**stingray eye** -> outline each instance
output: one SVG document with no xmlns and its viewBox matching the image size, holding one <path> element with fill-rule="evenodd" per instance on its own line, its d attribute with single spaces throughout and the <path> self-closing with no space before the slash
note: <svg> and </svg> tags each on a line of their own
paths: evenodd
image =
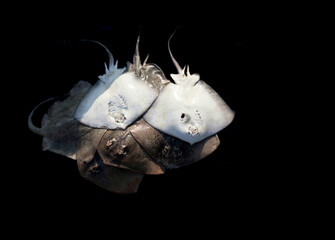
<svg viewBox="0 0 335 240">
<path fill-rule="evenodd" d="M 182 113 L 181 116 L 181 121 L 183 121 L 185 117 L 185 113 Z"/>
</svg>

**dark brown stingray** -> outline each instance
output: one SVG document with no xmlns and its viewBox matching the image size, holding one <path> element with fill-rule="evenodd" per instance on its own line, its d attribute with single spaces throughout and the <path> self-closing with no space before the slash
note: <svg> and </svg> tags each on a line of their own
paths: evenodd
<svg viewBox="0 0 335 240">
<path fill-rule="evenodd" d="M 133 137 L 128 129 L 124 130 L 108 130 L 103 137 L 97 149 L 98 152 L 103 160 L 104 163 L 111 166 L 119 167 L 131 170 L 138 173 L 147 174 L 163 174 L 164 170 L 161 166 L 154 162 L 153 160 L 147 153 L 138 143 Z"/>
<path fill-rule="evenodd" d="M 88 162 L 77 161 L 78 168 L 81 176 L 106 190 L 118 193 L 126 194 L 133 193 L 137 192 L 138 187 L 144 175 L 130 171 L 124 169 L 111 166 L 104 164 L 98 153 L 96 154 L 92 160 Z"/>
<path fill-rule="evenodd" d="M 155 161 L 159 164 L 163 164 L 167 168 L 173 168 L 185 166 L 198 161 L 202 159 L 212 153 L 219 146 L 220 142 L 219 138 L 215 135 L 207 138 L 199 142 L 192 145 L 184 141 L 178 139 L 169 135 L 163 133 L 157 130 L 147 123 L 142 119 L 141 119 L 132 126 L 130 131 L 133 136 Z"/>
</svg>

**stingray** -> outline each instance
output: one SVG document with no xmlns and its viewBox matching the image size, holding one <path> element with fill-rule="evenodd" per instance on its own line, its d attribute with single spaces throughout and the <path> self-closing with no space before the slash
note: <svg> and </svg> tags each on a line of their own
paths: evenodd
<svg viewBox="0 0 335 240">
<path fill-rule="evenodd" d="M 37 105 L 30 114 L 28 120 L 28 125 L 31 131 L 43 137 L 42 144 L 42 150 L 56 153 L 77 161 L 78 169 L 82 177 L 108 191 L 125 194 L 137 192 L 140 183 L 144 175 L 156 175 L 163 174 L 168 170 L 186 166 L 205 158 L 216 150 L 221 142 L 216 134 L 230 124 L 234 117 L 234 113 L 219 95 L 196 74 L 190 74 L 189 67 L 182 69 L 171 53 L 170 46 L 171 35 L 168 41 L 168 50 L 178 73 L 170 75 L 174 83 L 170 81 L 156 64 L 147 62 L 148 56 L 142 64 L 139 52 L 139 37 L 137 40 L 132 63 L 120 68 L 109 50 L 99 42 L 93 41 L 104 47 L 109 57 L 109 63 L 105 65 L 105 74 L 101 75 L 93 86 L 88 82 L 80 81 L 70 90 L 65 99 L 51 98 Z M 31 120 L 36 109 L 42 104 L 49 101 L 55 101 L 42 118 L 41 127 L 36 127 Z"/>
</svg>

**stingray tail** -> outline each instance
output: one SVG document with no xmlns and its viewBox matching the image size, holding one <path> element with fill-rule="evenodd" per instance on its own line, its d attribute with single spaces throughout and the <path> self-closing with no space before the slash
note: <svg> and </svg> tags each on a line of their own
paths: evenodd
<svg viewBox="0 0 335 240">
<path fill-rule="evenodd" d="M 56 96 L 58 97 L 53 97 L 43 101 L 40 103 L 33 109 L 28 118 L 28 126 L 30 130 L 36 134 L 43 136 L 45 136 L 45 133 L 43 129 L 38 127 L 33 124 L 32 119 L 34 113 L 38 107 L 47 102 L 63 97 L 68 95 L 67 93 L 66 95 Z"/>
</svg>

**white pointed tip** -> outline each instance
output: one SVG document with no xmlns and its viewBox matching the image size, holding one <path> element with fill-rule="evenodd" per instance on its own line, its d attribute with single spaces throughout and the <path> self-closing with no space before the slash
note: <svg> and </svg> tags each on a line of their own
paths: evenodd
<svg viewBox="0 0 335 240">
<path fill-rule="evenodd" d="M 185 75 L 185 71 L 186 67 L 185 65 L 181 72 L 179 72 L 179 74 L 184 75 Z"/>
<path fill-rule="evenodd" d="M 143 65 L 145 65 L 146 64 L 149 57 L 149 54 L 148 54 L 144 61 Z"/>
<path fill-rule="evenodd" d="M 189 64 L 188 66 L 187 64 L 187 76 L 190 76 Z"/>
</svg>

